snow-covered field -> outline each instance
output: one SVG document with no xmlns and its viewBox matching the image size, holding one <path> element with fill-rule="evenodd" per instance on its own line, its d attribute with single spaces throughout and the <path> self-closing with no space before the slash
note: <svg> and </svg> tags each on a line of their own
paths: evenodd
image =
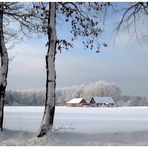
<svg viewBox="0 0 148 148">
<path fill-rule="evenodd" d="M 104 108 L 88 108 L 56 107 L 54 126 L 53 132 L 42 138 L 36 138 L 35 135 L 39 128 L 43 113 L 44 107 L 39 107 L 27 106 L 17 107 L 13 106 L 10 107 L 6 106 L 5 109 L 4 131 L 0 133 L 0 145 L 148 145 L 148 107 L 126 107 Z"/>
</svg>

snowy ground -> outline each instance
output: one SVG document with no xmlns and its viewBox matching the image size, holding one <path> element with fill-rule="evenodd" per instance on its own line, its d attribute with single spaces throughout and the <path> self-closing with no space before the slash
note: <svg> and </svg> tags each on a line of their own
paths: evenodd
<svg viewBox="0 0 148 148">
<path fill-rule="evenodd" d="M 42 138 L 36 138 L 35 135 L 39 127 L 41 121 L 44 108 L 42 107 L 5 107 L 4 131 L 0 133 L 0 145 L 148 145 L 148 107 L 128 107 L 106 108 L 83 108 L 61 107 L 56 107 L 55 119 L 53 132 L 47 136 Z"/>
</svg>

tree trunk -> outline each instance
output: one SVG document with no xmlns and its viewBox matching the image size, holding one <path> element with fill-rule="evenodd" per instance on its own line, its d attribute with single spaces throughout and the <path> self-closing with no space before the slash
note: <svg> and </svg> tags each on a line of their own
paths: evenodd
<svg viewBox="0 0 148 148">
<path fill-rule="evenodd" d="M 3 122 L 4 114 L 3 116 L 4 112 L 3 114 L 4 106 L 5 94 L 5 90 L 7 85 L 7 81 L 8 65 L 8 55 L 7 50 L 5 46 L 4 40 L 3 29 L 3 4 L 4 3 L 0 2 L 0 60 L 1 58 L 0 65 L 0 127 L 2 131 L 3 129 Z"/>
<path fill-rule="evenodd" d="M 43 117 L 41 125 L 39 132 L 37 136 L 40 137 L 41 137 L 47 133 L 52 127 L 54 118 L 55 106 L 55 95 L 56 79 L 55 64 L 56 46 L 56 32 L 55 28 L 56 10 L 56 3 L 52 2 L 50 3 L 49 4 L 49 8 L 48 25 L 48 49 L 46 57 L 46 71 L 47 75 L 46 86 L 46 93 L 45 108 Z"/>
</svg>

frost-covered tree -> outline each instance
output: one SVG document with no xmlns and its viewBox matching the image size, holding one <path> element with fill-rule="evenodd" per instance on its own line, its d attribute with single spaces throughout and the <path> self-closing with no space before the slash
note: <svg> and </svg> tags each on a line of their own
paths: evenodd
<svg viewBox="0 0 148 148">
<path fill-rule="evenodd" d="M 44 6 L 39 8 L 45 9 L 45 12 L 47 13 L 43 14 L 43 18 L 47 18 L 47 25 L 43 27 L 47 33 L 48 37 L 48 51 L 46 57 L 46 72 L 47 76 L 46 85 L 46 93 L 45 108 L 43 117 L 40 129 L 38 133 L 38 137 L 40 137 L 46 134 L 52 127 L 54 119 L 55 103 L 55 94 L 56 80 L 55 65 L 55 61 L 56 49 L 57 49 L 61 52 L 63 48 L 67 49 L 73 45 L 67 40 L 65 39 L 59 39 L 56 34 L 56 17 L 57 15 L 62 17 L 65 18 L 65 22 L 69 22 L 70 27 L 71 25 L 71 29 L 70 31 L 73 36 L 71 39 L 71 41 L 75 40 L 78 36 L 82 38 L 82 42 L 85 48 L 88 48 L 93 49 L 93 47 L 97 48 L 95 52 L 99 52 L 100 45 L 99 43 L 99 39 L 98 39 L 102 32 L 102 30 L 100 27 L 100 19 L 99 21 L 100 15 L 100 11 L 103 11 L 103 7 L 108 3 L 86 2 L 81 2 L 77 3 L 71 2 L 61 2 L 53 3 L 55 2 L 50 2 L 48 7 Z M 102 45 L 106 46 L 105 44 Z M 44 3 L 41 4 L 44 5 Z"/>
<path fill-rule="evenodd" d="M 45 90 L 27 90 L 21 91 L 11 90 L 7 90 L 6 93 L 6 99 L 5 103 L 6 105 L 17 106 L 17 105 L 22 106 L 20 105 L 27 106 L 25 105 L 30 106 L 30 105 L 39 106 L 44 105 L 45 94 Z"/>
<path fill-rule="evenodd" d="M 0 125 L 1 131 L 3 128 L 3 112 L 4 108 L 5 92 L 7 84 L 8 65 L 9 61 L 7 48 L 6 47 L 6 43 L 10 45 L 10 40 L 11 42 L 12 38 L 15 43 L 17 36 L 26 35 L 36 32 L 40 30 L 39 22 L 36 20 L 34 20 L 34 18 L 38 19 L 39 17 L 37 16 L 30 3 L 26 3 L 8 2 L 0 2 Z M 18 26 L 16 27 L 14 29 L 14 26 Z"/>
<path fill-rule="evenodd" d="M 47 75 L 46 86 L 46 93 L 45 108 L 43 117 L 40 129 L 38 136 L 39 137 L 43 136 L 51 127 L 53 123 L 54 118 L 55 104 L 55 92 L 56 80 L 55 67 L 55 63 L 56 45 L 56 40 L 57 42 L 55 25 L 56 21 L 56 3 L 53 3 L 53 2 L 49 4 L 48 24 L 47 28 L 48 42 L 48 49 L 46 57 L 46 71 Z"/>
<path fill-rule="evenodd" d="M 4 6 L 3 3 L 0 3 L 0 52 L 1 60 L 0 64 L 1 63 L 0 67 L 1 65 L 0 70 L 0 127 L 2 131 L 3 123 L 3 110 L 4 112 L 3 108 L 5 97 L 5 91 L 7 83 L 7 79 L 8 67 L 8 55 L 6 47 L 4 41 L 3 25 Z"/>
<path fill-rule="evenodd" d="M 117 105 L 122 106 L 148 106 L 148 99 L 147 97 L 137 96 L 125 96 L 121 95 L 121 91 L 118 85 L 114 83 L 110 83 L 105 81 L 100 81 L 86 85 L 80 85 L 69 87 L 57 88 L 56 91 L 56 105 L 66 105 L 66 102 L 75 97 L 81 96 L 79 97 L 84 97 L 86 100 L 91 98 L 92 96 L 92 94 L 89 90 L 93 91 L 93 95 L 96 96 L 102 96 L 102 94 L 101 90 L 105 90 L 104 91 L 104 96 L 109 97 L 107 96 L 111 96 L 117 104 Z M 5 103 L 8 105 L 14 106 L 19 105 L 19 106 L 26 105 L 28 106 L 37 105 L 39 106 L 44 105 L 45 93 L 45 89 L 35 90 L 36 89 L 32 90 L 21 91 L 11 90 L 7 90 L 6 93 L 6 99 Z"/>
<path fill-rule="evenodd" d="M 124 3 L 124 5 L 121 5 L 119 2 L 117 5 L 114 3 L 111 4 L 113 9 L 115 12 L 120 14 L 120 16 L 117 20 L 116 27 L 117 35 L 119 34 L 120 36 L 119 32 L 123 29 L 126 29 L 131 36 L 139 40 L 140 41 L 144 40 L 143 41 L 147 40 L 148 36 L 147 33 L 146 29 L 147 30 L 148 12 L 148 2 L 131 2 L 127 3 Z"/>
</svg>

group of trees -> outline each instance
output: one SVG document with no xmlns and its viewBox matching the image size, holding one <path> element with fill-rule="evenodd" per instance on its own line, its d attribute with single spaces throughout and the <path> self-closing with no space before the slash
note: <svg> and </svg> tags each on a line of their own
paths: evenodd
<svg viewBox="0 0 148 148">
<path fill-rule="evenodd" d="M 70 41 L 76 40 L 76 37 L 81 36 L 83 39 L 83 43 L 86 48 L 93 48 L 95 41 L 98 45 L 98 38 L 102 32 L 98 24 L 99 20 L 95 19 L 99 17 L 99 13 L 106 4 L 94 3 L 82 3 L 64 2 L 66 3 L 58 2 L 54 2 L 42 3 L 44 2 L 36 3 L 28 3 L 6 2 L 1 2 L 0 5 L 0 54 L 1 58 L 0 77 L 0 125 L 1 131 L 3 128 L 3 112 L 4 108 L 5 92 L 7 84 L 7 78 L 9 62 L 9 59 L 6 46 L 6 38 L 7 34 L 11 39 L 16 37 L 16 31 L 13 26 L 14 24 L 20 28 L 19 33 L 23 33 L 23 36 L 27 35 L 31 33 L 40 33 L 46 35 L 48 38 L 47 44 L 48 48 L 46 56 L 46 89 L 45 104 L 45 108 L 40 130 L 39 129 L 38 137 L 45 135 L 49 129 L 51 129 L 53 122 L 54 118 L 55 104 L 55 92 L 56 82 L 55 61 L 55 57 L 57 49 L 61 51 L 61 49 L 66 48 L 72 47 L 72 44 L 65 39 L 61 39 L 57 38 L 56 31 L 56 26 L 57 18 L 56 16 L 65 18 L 65 21 L 71 25 L 71 29 L 70 31 L 73 36 Z M 8 26 L 14 29 L 14 33 L 9 32 L 7 28 Z"/>
<path fill-rule="evenodd" d="M 44 105 L 45 97 L 45 90 L 33 90 L 21 91 L 11 90 L 7 90 L 6 93 L 6 98 L 5 103 L 6 105 L 15 106 L 19 106 L 23 105 L 24 106 L 42 106 Z"/>
<path fill-rule="evenodd" d="M 116 101 L 119 107 L 120 106 L 148 106 L 148 97 L 134 96 L 120 96 Z"/>
<path fill-rule="evenodd" d="M 0 67 L 0 128 L 3 129 L 3 111 L 5 96 L 5 92 L 7 84 L 7 79 L 9 60 L 7 49 L 5 44 L 7 39 L 8 43 L 11 37 L 15 40 L 17 35 L 16 30 L 12 33 L 7 27 L 11 27 L 10 30 L 14 29 L 13 25 L 15 24 L 19 28 L 18 35 L 20 32 L 24 36 L 33 33 L 40 33 L 46 35 L 48 38 L 47 44 L 48 48 L 46 58 L 46 72 L 47 76 L 46 83 L 45 108 L 40 130 L 39 129 L 38 138 L 46 134 L 52 126 L 54 118 L 55 104 L 55 100 L 56 96 L 55 92 L 56 84 L 55 59 L 56 54 L 57 50 L 61 51 L 63 48 L 67 48 L 72 47 L 71 41 L 75 40 L 77 37 L 81 37 L 81 40 L 85 48 L 91 49 L 95 46 L 96 51 L 99 52 L 100 43 L 99 38 L 103 31 L 100 27 L 101 21 L 100 16 L 106 12 L 105 10 L 111 5 L 110 3 L 88 2 L 56 2 L 42 3 L 44 2 L 36 3 L 29 3 L 7 2 L 0 2 L 0 60 L 1 58 Z M 132 3 L 127 6 L 127 9 L 122 9 L 125 11 L 121 20 L 117 28 L 119 30 L 123 23 L 126 22 L 130 24 L 137 21 L 137 17 L 141 14 L 147 15 L 147 6 L 148 6 L 146 2 L 141 2 L 139 3 Z M 72 35 L 70 40 L 63 39 L 59 39 L 56 34 L 56 25 L 58 16 L 64 18 L 67 23 L 71 26 L 71 30 L 69 30 Z M 102 44 L 106 47 L 106 44 Z"/>
<path fill-rule="evenodd" d="M 108 83 L 104 81 L 97 81 L 99 82 L 88 84 L 90 85 L 84 85 L 76 86 L 76 85 L 72 87 L 66 87 L 61 89 L 59 88 L 58 87 L 56 95 L 57 97 L 57 104 L 60 104 L 60 102 L 62 99 L 64 104 L 66 104 L 64 103 L 68 101 L 72 98 L 77 97 L 84 97 L 85 99 L 89 99 L 94 96 L 110 96 L 114 98 L 115 99 L 116 99 L 120 96 L 121 92 L 119 87 L 116 84 L 112 83 Z"/>
<path fill-rule="evenodd" d="M 116 84 L 112 83 L 108 83 L 104 81 L 97 81 L 99 82 L 89 84 L 87 85 L 81 85 L 69 87 L 57 88 L 56 91 L 56 105 L 63 106 L 67 105 L 66 104 L 66 102 L 75 97 L 84 97 L 85 99 L 89 99 L 93 96 L 111 96 L 117 104 L 119 106 L 148 106 L 148 99 L 147 97 L 135 96 L 125 96 L 121 95 L 121 93 L 120 89 Z M 10 90 L 6 91 L 6 99 L 5 103 L 6 105 L 15 106 L 38 106 L 42 106 L 44 105 L 45 95 L 45 90 L 41 89 L 39 90 L 30 90 L 22 91 Z"/>
<path fill-rule="evenodd" d="M 98 82 L 87 85 L 74 86 L 70 87 L 57 88 L 56 93 L 56 105 L 66 105 L 66 102 L 71 99 L 75 97 L 83 97 L 87 99 L 89 99 L 93 96 L 112 96 L 115 100 L 119 98 L 121 93 L 120 89 L 116 84 L 112 83 L 108 83 L 104 81 L 98 81 Z M 45 90 L 35 90 L 21 91 L 10 90 L 6 91 L 6 99 L 5 103 L 8 105 L 37 105 L 39 106 L 44 105 L 45 94 Z"/>
</svg>

